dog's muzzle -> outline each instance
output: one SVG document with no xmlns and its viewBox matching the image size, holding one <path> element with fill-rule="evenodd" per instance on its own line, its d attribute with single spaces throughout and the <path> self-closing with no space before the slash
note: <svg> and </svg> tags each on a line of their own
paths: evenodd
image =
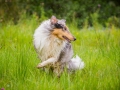
<svg viewBox="0 0 120 90">
<path fill-rule="evenodd" d="M 77 38 L 74 38 L 74 42 L 76 39 Z"/>
</svg>

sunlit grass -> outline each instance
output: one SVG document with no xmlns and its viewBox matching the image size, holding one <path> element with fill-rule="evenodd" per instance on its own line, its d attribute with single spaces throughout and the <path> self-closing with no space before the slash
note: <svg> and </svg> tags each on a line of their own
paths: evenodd
<svg viewBox="0 0 120 90">
<path fill-rule="evenodd" d="M 85 63 L 85 68 L 82 70 L 78 71 L 73 74 L 68 74 L 65 72 L 62 74 L 60 78 L 58 78 L 51 73 L 49 74 L 44 72 L 44 71 L 36 69 L 36 65 L 39 63 L 39 59 L 38 59 L 35 51 L 33 45 L 33 35 L 35 28 L 37 28 L 39 24 L 34 17 L 31 19 L 25 19 L 23 22 L 22 20 L 16 25 L 14 25 L 10 23 L 2 25 L 1 24 L 0 33 L 0 88 L 4 88 L 6 90 L 119 90 L 120 88 L 119 83 L 120 85 L 120 80 L 119 82 L 120 76 L 120 29 L 115 28 L 115 27 L 110 29 L 106 28 L 104 30 L 100 30 L 78 29 L 75 26 L 71 25 L 69 27 L 72 33 L 77 39 L 76 41 L 72 43 L 73 45 L 74 53 L 79 55 L 83 60 Z"/>
</svg>

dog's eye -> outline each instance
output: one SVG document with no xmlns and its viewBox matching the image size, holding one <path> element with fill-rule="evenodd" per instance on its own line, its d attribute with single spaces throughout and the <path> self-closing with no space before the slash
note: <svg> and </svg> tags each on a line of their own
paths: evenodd
<svg viewBox="0 0 120 90">
<path fill-rule="evenodd" d="M 65 27 L 64 30 L 67 30 Z"/>
<path fill-rule="evenodd" d="M 65 31 L 68 29 L 65 27 L 64 26 L 62 30 Z"/>
</svg>

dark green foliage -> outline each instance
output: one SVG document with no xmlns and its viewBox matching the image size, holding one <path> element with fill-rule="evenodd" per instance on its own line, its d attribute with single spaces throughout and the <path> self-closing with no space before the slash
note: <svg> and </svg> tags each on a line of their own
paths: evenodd
<svg viewBox="0 0 120 90">
<path fill-rule="evenodd" d="M 111 22 L 115 22 L 115 26 L 116 26 L 120 27 L 120 5 L 118 1 L 116 0 L 112 1 L 114 0 L 1 0 L 0 3 L 0 22 L 5 21 L 13 20 L 16 23 L 19 18 L 19 16 L 23 13 L 21 12 L 26 12 L 26 13 L 28 16 L 34 14 L 32 13 L 36 13 L 39 18 L 41 18 L 43 14 L 44 17 L 52 17 L 50 16 L 55 15 L 59 18 L 62 18 L 67 19 L 68 23 L 69 22 L 73 21 L 71 22 L 77 23 L 78 26 L 81 27 L 83 26 L 86 18 L 89 26 L 93 26 L 91 14 L 93 14 L 97 12 L 99 16 L 98 17 L 98 22 L 103 25 L 106 26 L 106 22 L 110 20 L 107 20 L 112 17 L 114 17 L 117 19 L 111 19 Z"/>
</svg>

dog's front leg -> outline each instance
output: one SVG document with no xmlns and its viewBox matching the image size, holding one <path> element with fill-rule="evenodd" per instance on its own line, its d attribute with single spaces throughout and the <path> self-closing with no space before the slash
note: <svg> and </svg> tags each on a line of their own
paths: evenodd
<svg viewBox="0 0 120 90">
<path fill-rule="evenodd" d="M 40 68 L 52 63 L 55 63 L 57 59 L 53 57 L 51 58 L 50 58 L 45 61 L 43 61 L 43 62 L 38 64 L 37 68 Z"/>
</svg>

